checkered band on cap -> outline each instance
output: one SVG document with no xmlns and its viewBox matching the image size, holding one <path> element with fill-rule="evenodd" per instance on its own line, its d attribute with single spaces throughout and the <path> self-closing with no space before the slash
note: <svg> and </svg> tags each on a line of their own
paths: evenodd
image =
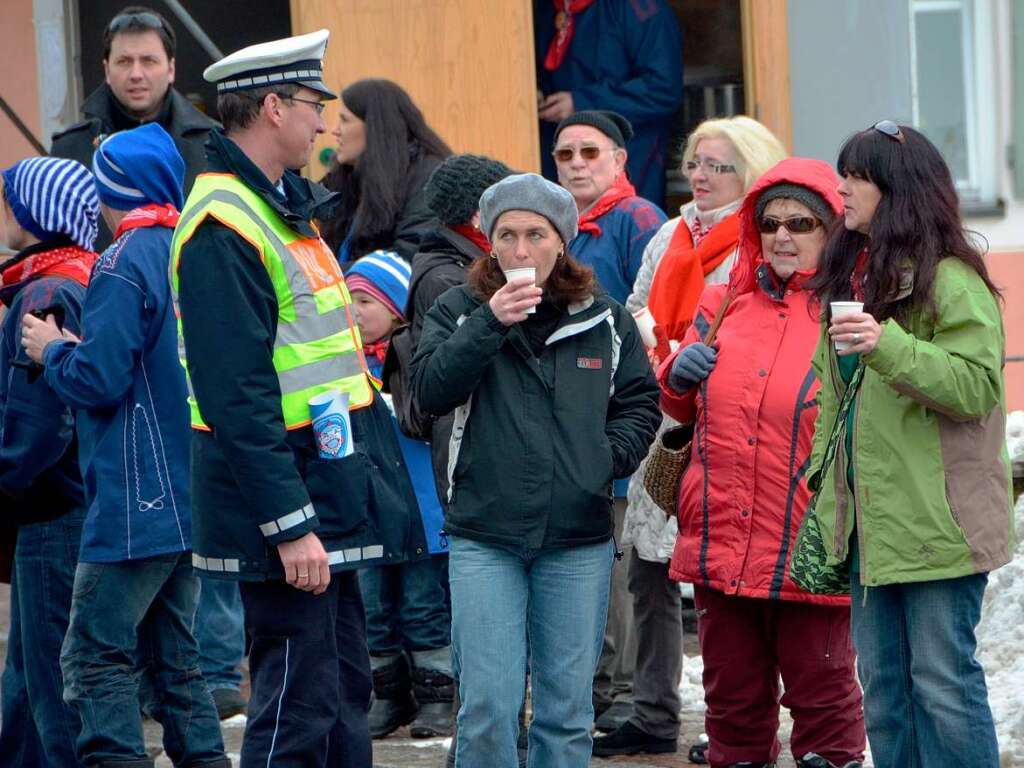
<svg viewBox="0 0 1024 768">
<path fill-rule="evenodd" d="M 83 164 L 74 160 L 50 157 L 34 157 L 20 161 L 3 172 L 4 194 L 19 225 L 44 242 L 63 233 L 84 249 L 91 250 L 96 239 L 99 204 L 93 175 Z"/>
<path fill-rule="evenodd" d="M 259 69 L 241 73 L 233 78 L 220 81 L 216 84 L 218 93 L 226 93 L 289 83 L 296 83 L 317 82 L 322 80 L 322 66 L 319 60 L 307 60 L 271 69 Z"/>
</svg>

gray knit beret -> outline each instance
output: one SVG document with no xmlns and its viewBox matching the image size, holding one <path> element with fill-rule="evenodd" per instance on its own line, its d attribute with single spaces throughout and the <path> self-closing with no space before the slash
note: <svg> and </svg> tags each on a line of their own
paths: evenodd
<svg viewBox="0 0 1024 768">
<path fill-rule="evenodd" d="M 827 226 L 835 219 L 835 211 L 823 197 L 809 188 L 802 185 L 791 183 L 780 183 L 771 186 L 761 192 L 757 200 L 755 208 L 755 216 L 757 220 L 761 218 L 768 203 L 776 199 L 792 199 L 803 204 L 823 223 Z"/>
<path fill-rule="evenodd" d="M 505 212 L 516 210 L 529 211 L 543 216 L 549 220 L 566 244 L 576 236 L 578 229 L 578 211 L 573 197 L 566 189 L 536 174 L 524 173 L 509 176 L 487 188 L 480 199 L 481 228 L 488 238 L 492 237 L 497 220 Z"/>
</svg>

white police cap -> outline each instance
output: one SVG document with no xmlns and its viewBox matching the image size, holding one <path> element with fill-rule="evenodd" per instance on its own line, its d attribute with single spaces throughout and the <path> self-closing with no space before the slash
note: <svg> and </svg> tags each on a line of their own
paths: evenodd
<svg viewBox="0 0 1024 768">
<path fill-rule="evenodd" d="M 299 84 L 318 92 L 328 99 L 338 98 L 322 81 L 323 70 L 322 61 L 329 36 L 329 30 L 322 29 L 311 33 L 253 45 L 237 51 L 207 67 L 203 75 L 206 82 L 216 83 L 218 94 L 261 88 L 290 83 Z"/>
</svg>

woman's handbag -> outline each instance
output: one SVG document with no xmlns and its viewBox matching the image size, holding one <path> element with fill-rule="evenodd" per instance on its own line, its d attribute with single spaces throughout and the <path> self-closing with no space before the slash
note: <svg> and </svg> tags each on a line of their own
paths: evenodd
<svg viewBox="0 0 1024 768">
<path fill-rule="evenodd" d="M 850 590 L 849 560 L 833 565 L 827 563 L 828 548 L 822 536 L 816 511 L 821 482 L 827 470 L 834 461 L 839 442 L 843 437 L 847 415 L 852 404 L 864 373 L 864 367 L 862 363 L 857 368 L 844 394 L 822 461 L 820 469 L 811 476 L 808 483 L 814 493 L 809 503 L 796 537 L 790 565 L 790 578 L 800 588 L 813 594 L 836 595 L 847 594 Z"/>
<path fill-rule="evenodd" d="M 644 488 L 656 505 L 669 515 L 676 514 L 682 478 L 690 462 L 694 432 L 694 423 L 688 423 L 670 428 L 661 433 L 651 450 L 643 478 Z M 726 311 L 734 296 L 733 291 L 728 291 L 725 296 L 708 331 L 702 341 L 706 346 L 712 344 L 723 319 Z"/>
</svg>

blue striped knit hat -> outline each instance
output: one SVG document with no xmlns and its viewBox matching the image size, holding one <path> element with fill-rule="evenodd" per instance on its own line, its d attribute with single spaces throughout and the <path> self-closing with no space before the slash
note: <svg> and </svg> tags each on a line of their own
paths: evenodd
<svg viewBox="0 0 1024 768">
<path fill-rule="evenodd" d="M 350 291 L 365 291 L 385 304 L 394 315 L 404 321 L 411 274 L 411 266 L 394 251 L 377 250 L 358 260 L 352 265 L 346 275 L 346 283 Z"/>
<path fill-rule="evenodd" d="M 41 241 L 46 242 L 63 235 L 68 236 L 83 249 L 92 250 L 97 235 L 98 201 L 93 176 L 85 166 L 76 160 L 48 157 L 33 157 L 18 162 L 2 172 L 4 184 L 4 195 L 19 225 Z"/>
<path fill-rule="evenodd" d="M 162 126 L 153 121 L 136 128 L 111 135 L 100 144 L 93 156 L 93 171 L 100 200 L 110 208 L 124 211 L 150 204 L 169 204 L 179 211 L 182 207 L 185 163 L 172 138 Z"/>
</svg>

